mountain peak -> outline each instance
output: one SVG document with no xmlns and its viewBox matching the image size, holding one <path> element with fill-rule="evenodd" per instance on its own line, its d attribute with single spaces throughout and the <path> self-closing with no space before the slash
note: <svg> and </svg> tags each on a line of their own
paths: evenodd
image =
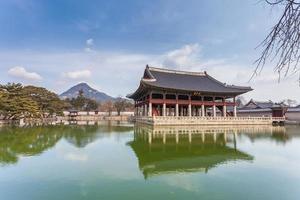
<svg viewBox="0 0 300 200">
<path fill-rule="evenodd" d="M 90 87 L 87 83 L 83 82 L 79 83 L 73 87 L 77 86 Z"/>
<path fill-rule="evenodd" d="M 113 100 L 114 98 L 106 94 L 95 89 L 91 87 L 86 83 L 85 82 L 81 82 L 64 92 L 59 97 L 63 99 L 70 98 L 68 99 L 75 98 L 78 96 L 80 90 L 84 91 L 83 92 L 83 95 L 87 98 L 93 99 L 97 101 L 102 101 Z"/>
</svg>

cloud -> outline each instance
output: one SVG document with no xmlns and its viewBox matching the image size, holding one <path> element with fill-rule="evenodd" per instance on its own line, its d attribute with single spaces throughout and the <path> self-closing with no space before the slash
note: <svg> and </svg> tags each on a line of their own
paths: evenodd
<svg viewBox="0 0 300 200">
<path fill-rule="evenodd" d="M 221 81 L 230 84 L 250 86 L 255 90 L 244 95 L 247 100 L 251 98 L 259 100 L 270 99 L 276 101 L 288 98 L 293 99 L 300 99 L 300 93 L 294 92 L 299 90 L 299 83 L 296 75 L 278 83 L 278 74 L 273 72 L 273 66 L 266 66 L 259 76 L 248 82 L 250 78 L 255 66 L 248 62 L 235 57 L 208 58 L 202 54 L 201 45 L 195 44 L 189 44 L 179 48 L 160 53 L 154 54 L 145 53 L 141 54 L 122 52 L 100 51 L 96 50 L 92 53 L 86 53 L 81 51 L 49 53 L 50 52 L 21 52 L 11 51 L 0 52 L 0 69 L 9 69 L 4 66 L 14 66 L 16 62 L 23 63 L 31 67 L 33 71 L 42 70 L 48 76 L 43 78 L 42 82 L 43 86 L 60 93 L 72 86 L 75 82 L 82 81 L 88 81 L 98 89 L 111 95 L 116 96 L 120 95 L 124 96 L 132 92 L 138 87 L 140 79 L 147 63 L 151 66 L 164 67 L 190 71 L 207 71 L 208 74 Z M 0 73 L 0 80 L 3 82 L 12 82 L 11 78 L 5 75 L 5 73 Z M 88 68 L 82 68 L 82 66 L 88 66 Z M 177 66 L 173 66 L 174 62 Z M 44 65 L 44 68 L 39 67 Z"/>
<path fill-rule="evenodd" d="M 186 45 L 181 48 L 170 51 L 165 54 L 165 57 L 163 61 L 163 65 L 177 68 L 188 67 L 190 67 L 194 65 L 197 60 L 197 58 L 199 54 L 200 49 L 198 44 L 196 43 L 197 44 L 192 44 Z"/>
<path fill-rule="evenodd" d="M 86 45 L 89 46 L 93 46 L 94 45 L 94 41 L 91 37 L 90 39 L 86 40 Z"/>
<path fill-rule="evenodd" d="M 78 70 L 76 71 L 72 71 L 64 73 L 63 76 L 70 79 L 81 79 L 90 78 L 92 74 L 90 70 Z"/>
<path fill-rule="evenodd" d="M 74 153 L 69 153 L 65 155 L 65 159 L 67 160 L 76 161 L 84 162 L 88 160 L 88 156 L 84 154 Z"/>
<path fill-rule="evenodd" d="M 84 51 L 89 52 L 95 52 L 92 47 L 94 46 L 94 41 L 91 37 L 90 39 L 87 39 L 86 42 L 86 48 L 85 46 Z"/>
<path fill-rule="evenodd" d="M 37 81 L 42 80 L 42 78 L 38 73 L 34 72 L 29 72 L 23 67 L 18 66 L 14 67 L 8 70 L 8 74 L 14 77 L 23 79 L 33 81 Z"/>
</svg>

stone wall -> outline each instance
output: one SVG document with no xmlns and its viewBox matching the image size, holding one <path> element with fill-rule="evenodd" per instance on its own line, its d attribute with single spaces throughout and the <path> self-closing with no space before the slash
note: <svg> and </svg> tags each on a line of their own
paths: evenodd
<svg viewBox="0 0 300 200">
<path fill-rule="evenodd" d="M 130 121 L 132 118 L 132 116 L 127 115 L 113 116 L 95 115 L 80 115 L 76 116 L 65 116 L 57 117 L 57 121 L 70 121 L 68 120 L 75 121 L 101 121 L 105 120 L 118 121 Z"/>
<path fill-rule="evenodd" d="M 249 110 L 248 112 L 242 111 L 238 111 L 237 116 L 240 117 L 272 117 L 272 111 L 267 111 L 262 109 L 258 109 L 256 110 Z M 286 119 L 286 120 L 291 121 L 293 121 L 300 122 L 300 108 L 288 108 L 287 112 L 285 113 Z"/>
</svg>

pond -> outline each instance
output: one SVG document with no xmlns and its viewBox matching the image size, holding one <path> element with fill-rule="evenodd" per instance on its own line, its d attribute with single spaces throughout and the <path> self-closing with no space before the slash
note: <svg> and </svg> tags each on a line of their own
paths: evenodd
<svg viewBox="0 0 300 200">
<path fill-rule="evenodd" d="M 243 199 L 299 199 L 300 193 L 300 126 L 275 127 L 270 126 L 218 127 L 151 127 L 139 125 L 109 123 L 97 125 L 65 125 L 29 127 L 0 127 L 0 200 L 26 200 L 107 199 Z"/>
</svg>

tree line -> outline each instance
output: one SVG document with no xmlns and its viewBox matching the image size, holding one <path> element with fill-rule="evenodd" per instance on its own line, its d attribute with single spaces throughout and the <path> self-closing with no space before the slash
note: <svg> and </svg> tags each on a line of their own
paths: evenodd
<svg viewBox="0 0 300 200">
<path fill-rule="evenodd" d="M 55 93 L 51 92 L 46 89 L 41 87 L 29 86 L 24 86 L 19 83 L 9 83 L 5 85 L 0 85 L 0 114 L 3 119 L 14 120 L 22 118 L 43 118 L 48 117 L 54 114 L 62 114 L 64 104 Z"/>
<path fill-rule="evenodd" d="M 77 97 L 69 99 L 70 98 L 65 99 L 65 103 L 68 110 L 73 109 L 80 111 L 96 111 L 94 110 L 108 112 L 110 116 L 114 110 L 115 111 L 120 115 L 122 111 L 129 110 L 133 110 L 134 106 L 132 102 L 125 99 L 121 97 L 119 97 L 114 100 L 109 100 L 102 102 L 97 102 L 96 100 L 87 98 L 84 95 L 84 91 L 80 90 Z"/>
<path fill-rule="evenodd" d="M 95 110 L 108 112 L 110 115 L 113 111 L 117 111 L 120 116 L 121 111 L 129 110 L 133 110 L 133 104 L 129 101 L 123 98 L 117 98 L 113 101 L 99 102 L 85 97 L 83 91 L 79 91 L 78 95 L 76 98 L 61 100 L 57 94 L 46 89 L 41 87 L 31 86 L 24 86 L 19 83 L 9 83 L 4 85 L 0 85 L 0 119 L 9 120 L 17 120 L 23 118 L 47 118 L 63 114 L 63 110 L 68 110 L 75 109 L 79 111 L 95 111 Z"/>
</svg>

